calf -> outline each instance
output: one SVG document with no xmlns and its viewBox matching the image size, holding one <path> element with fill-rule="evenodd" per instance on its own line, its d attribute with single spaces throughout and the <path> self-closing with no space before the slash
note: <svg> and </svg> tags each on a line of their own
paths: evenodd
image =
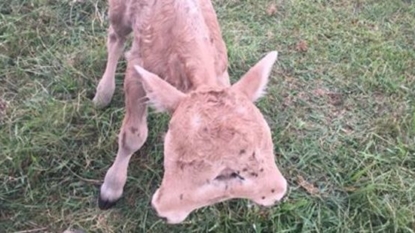
<svg viewBox="0 0 415 233">
<path fill-rule="evenodd" d="M 193 210 L 209 205 L 233 198 L 246 198 L 265 206 L 270 206 L 283 197 L 287 188 L 287 182 L 276 166 L 272 140 L 270 130 L 263 116 L 253 103 L 262 95 L 273 65 L 277 58 L 277 52 L 271 52 L 256 64 L 235 85 L 230 84 L 227 68 L 227 53 L 212 3 L 208 0 L 109 0 L 110 25 L 107 42 L 108 58 L 105 73 L 100 81 L 93 101 L 97 107 L 103 107 L 110 103 L 115 87 L 114 75 L 118 60 L 121 56 L 126 36 L 131 32 L 135 32 L 132 47 L 127 56 L 128 63 L 124 83 L 126 114 L 119 134 L 118 151 L 114 162 L 107 172 L 100 190 L 99 206 L 102 210 L 109 208 L 121 197 L 127 176 L 128 163 L 133 153 L 140 149 L 147 137 L 147 102 L 158 110 L 170 112 L 171 118 L 164 144 L 164 176 L 160 187 L 152 197 L 152 205 L 160 216 L 166 218 L 169 223 L 181 223 Z"/>
</svg>

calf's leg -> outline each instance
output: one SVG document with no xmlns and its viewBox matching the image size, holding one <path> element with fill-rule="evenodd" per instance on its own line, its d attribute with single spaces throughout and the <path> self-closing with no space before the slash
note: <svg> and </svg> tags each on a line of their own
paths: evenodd
<svg viewBox="0 0 415 233">
<path fill-rule="evenodd" d="M 126 110 L 126 114 L 119 134 L 118 151 L 114 162 L 107 172 L 103 183 L 100 190 L 99 205 L 99 209 L 107 209 L 113 206 L 117 200 L 121 197 L 125 183 L 126 184 L 128 164 L 133 153 L 140 149 L 147 139 L 148 130 L 147 125 L 147 110 L 145 97 L 146 95 L 138 76 L 133 67 L 134 61 L 129 61 L 124 83 Z"/>
<path fill-rule="evenodd" d="M 127 36 L 130 32 L 130 30 L 115 30 L 112 24 L 109 28 L 107 39 L 107 53 L 108 51 L 106 67 L 104 74 L 99 83 L 97 87 L 95 96 L 93 100 L 94 105 L 98 108 L 102 108 L 107 106 L 110 102 L 114 93 L 115 87 L 115 74 L 118 61 L 122 54 L 125 41 Z"/>
</svg>

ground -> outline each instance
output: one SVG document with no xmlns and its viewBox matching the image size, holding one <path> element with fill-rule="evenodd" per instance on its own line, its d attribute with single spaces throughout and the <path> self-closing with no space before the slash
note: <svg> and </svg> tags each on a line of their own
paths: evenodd
<svg viewBox="0 0 415 233">
<path fill-rule="evenodd" d="M 0 232 L 62 232 L 67 229 L 76 229 L 88 232 L 339 232 L 415 232 L 415 3 L 410 0 L 274 0 L 244 0 L 214 1 L 230 57 L 230 73 L 234 82 L 268 51 L 279 50 L 279 60 L 272 73 L 267 95 L 257 103 L 272 128 L 278 165 L 289 182 L 290 190 L 283 202 L 272 208 L 261 208 L 243 200 L 232 200 L 196 211 L 181 225 L 169 226 L 156 216 L 149 202 L 162 177 L 162 137 L 167 128 L 168 116 L 151 112 L 149 119 L 150 134 L 147 143 L 132 159 L 123 198 L 112 210 L 102 211 L 97 208 L 98 188 L 114 158 L 117 147 L 117 134 L 124 114 L 122 80 L 125 61 L 121 61 L 117 75 L 117 91 L 110 107 L 102 110 L 94 109 L 90 100 L 105 67 L 106 55 L 107 2 L 102 0 L 18 0 L 0 2 Z"/>
</svg>

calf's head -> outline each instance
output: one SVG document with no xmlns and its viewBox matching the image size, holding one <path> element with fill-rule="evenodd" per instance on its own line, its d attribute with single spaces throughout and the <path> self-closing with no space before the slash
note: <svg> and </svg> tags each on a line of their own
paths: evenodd
<svg viewBox="0 0 415 233">
<path fill-rule="evenodd" d="M 195 209 L 233 198 L 247 198 L 261 205 L 270 206 L 281 199 L 287 191 L 287 182 L 276 166 L 270 129 L 263 116 L 253 103 L 261 96 L 264 90 L 273 65 L 277 58 L 277 52 L 271 52 L 250 69 L 239 81 L 230 87 L 222 86 L 203 86 L 187 94 L 181 92 L 157 76 L 136 65 L 136 69 L 140 75 L 150 103 L 157 109 L 168 111 L 172 114 L 165 140 L 164 149 L 164 174 L 161 186 L 153 195 L 152 204 L 159 216 L 167 218 L 168 223 L 180 223 Z"/>
</svg>

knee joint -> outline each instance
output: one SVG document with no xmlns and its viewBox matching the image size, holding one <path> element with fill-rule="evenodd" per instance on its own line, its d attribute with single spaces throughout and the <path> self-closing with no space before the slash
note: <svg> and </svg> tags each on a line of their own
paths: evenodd
<svg viewBox="0 0 415 233">
<path fill-rule="evenodd" d="M 147 127 L 142 127 L 142 129 L 137 128 L 137 127 L 132 126 L 130 127 L 122 130 L 121 134 L 120 132 L 119 144 L 123 149 L 133 153 L 141 148 L 145 141 L 147 137 L 148 131 L 147 132 Z"/>
</svg>

